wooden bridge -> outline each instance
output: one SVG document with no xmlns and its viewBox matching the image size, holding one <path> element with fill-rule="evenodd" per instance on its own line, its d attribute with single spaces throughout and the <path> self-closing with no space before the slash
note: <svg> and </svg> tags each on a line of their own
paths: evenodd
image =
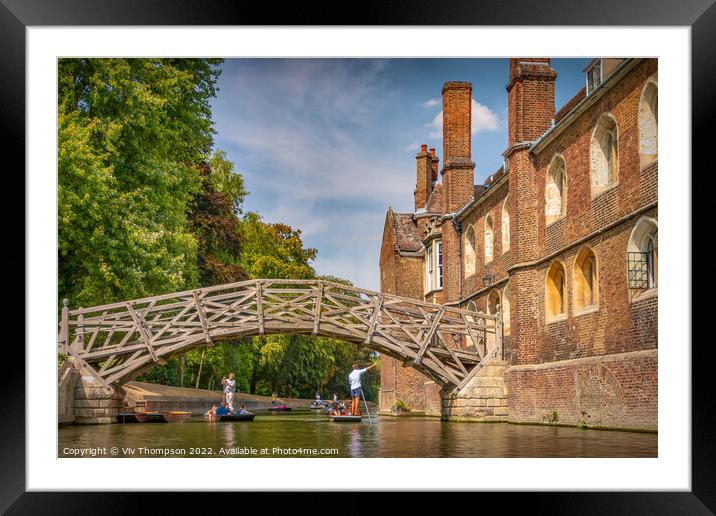
<svg viewBox="0 0 716 516">
<path fill-rule="evenodd" d="M 213 345 L 216 341 L 268 334 L 297 334 L 320 335 L 340 339 L 363 346 L 400 360 L 407 366 L 412 366 L 442 386 L 453 386 L 456 393 L 492 358 L 502 354 L 502 324 L 501 317 L 380 293 L 322 280 L 296 280 L 262 279 L 222 285 L 87 308 L 69 310 L 66 299 L 62 310 L 57 352 L 71 356 L 105 387 L 120 386 L 155 365 L 199 347 Z"/>
</svg>

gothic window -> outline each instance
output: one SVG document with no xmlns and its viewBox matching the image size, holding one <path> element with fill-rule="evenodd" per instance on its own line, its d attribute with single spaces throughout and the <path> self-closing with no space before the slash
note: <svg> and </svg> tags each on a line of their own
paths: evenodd
<svg viewBox="0 0 716 516">
<path fill-rule="evenodd" d="M 475 273 L 476 265 L 475 235 L 474 227 L 470 225 L 465 233 L 464 242 L 464 273 L 465 277 L 469 277 Z"/>
<path fill-rule="evenodd" d="M 435 245 L 437 250 L 436 261 L 436 265 L 437 275 L 436 280 L 437 288 L 440 289 L 443 287 L 443 263 L 442 244 L 442 240 L 437 240 Z"/>
<path fill-rule="evenodd" d="M 433 248 L 430 244 L 426 249 L 426 257 L 425 261 L 426 265 L 425 286 L 425 293 L 429 292 L 434 289 L 432 285 L 433 271 Z"/>
<path fill-rule="evenodd" d="M 619 165 L 618 154 L 618 132 L 615 120 L 609 114 L 603 114 L 599 119 L 593 133 L 590 145 L 590 159 L 592 196 L 595 196 L 616 184 L 618 177 L 618 169 Z"/>
<path fill-rule="evenodd" d="M 656 84 L 653 80 L 649 80 L 646 85 L 642 93 L 639 103 L 639 110 L 638 114 L 639 126 L 639 147 L 641 166 L 643 167 L 655 161 L 658 157 L 658 88 Z"/>
<path fill-rule="evenodd" d="M 501 229 L 502 237 L 502 251 L 503 253 L 509 250 L 510 246 L 510 218 L 508 201 L 507 197 L 503 203 L 502 210 L 502 225 Z"/>
<path fill-rule="evenodd" d="M 491 215 L 488 215 L 485 222 L 485 227 L 484 240 L 485 238 L 484 248 L 485 264 L 491 261 L 493 257 L 493 245 L 494 241 L 493 236 L 493 220 Z"/>
<path fill-rule="evenodd" d="M 502 296 L 503 331 L 504 335 L 510 335 L 510 314 L 511 306 L 510 308 L 509 288 L 508 284 L 503 291 Z"/>
<path fill-rule="evenodd" d="M 487 310 L 488 314 L 493 315 L 497 315 L 500 310 L 501 304 L 500 293 L 496 290 L 492 290 L 489 295 L 487 301 Z M 487 347 L 486 352 L 490 352 L 494 348 L 495 344 L 495 338 L 494 327 L 491 327 L 489 333 L 488 331 L 486 341 Z"/>
<path fill-rule="evenodd" d="M 574 281 L 574 302 L 575 310 L 586 310 L 594 307 L 598 305 L 598 290 L 597 267 L 596 258 L 592 250 L 588 248 L 583 248 L 576 257 L 573 271 Z"/>
<path fill-rule="evenodd" d="M 658 227 L 656 219 L 648 217 L 641 217 L 635 225 L 630 238 L 627 251 L 628 275 L 628 285 L 632 298 L 642 292 L 657 288 L 658 284 Z"/>
<path fill-rule="evenodd" d="M 546 280 L 545 297 L 545 312 L 547 322 L 553 320 L 566 313 L 566 309 L 567 301 L 566 297 L 565 280 L 566 277 L 563 265 L 559 262 L 554 262 L 549 269 Z"/>
<path fill-rule="evenodd" d="M 566 165 L 564 160 L 560 155 L 556 155 L 552 160 L 547 173 L 545 189 L 545 208 L 546 224 L 548 225 L 562 217 L 566 212 L 566 193 L 565 189 L 566 183 Z"/>
<path fill-rule="evenodd" d="M 425 293 L 442 288 L 443 286 L 443 267 L 442 244 L 442 240 L 436 240 L 426 247 L 425 262 Z"/>
<path fill-rule="evenodd" d="M 472 301 L 468 303 L 467 308 L 468 311 L 475 312 L 477 311 L 476 304 Z M 475 339 L 472 338 L 472 336 L 468 336 L 466 342 L 468 347 L 476 345 Z M 470 322 L 477 322 L 476 318 L 472 315 L 468 315 L 467 318 Z M 479 335 L 479 331 L 475 330 L 474 333 Z"/>
</svg>

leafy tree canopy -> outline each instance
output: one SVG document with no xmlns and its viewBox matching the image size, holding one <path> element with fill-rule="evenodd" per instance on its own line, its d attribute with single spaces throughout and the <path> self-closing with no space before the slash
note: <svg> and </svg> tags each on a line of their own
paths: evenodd
<svg viewBox="0 0 716 516">
<path fill-rule="evenodd" d="M 187 206 L 202 185 L 196 170 L 197 164 L 206 160 L 213 142 L 210 99 L 215 96 L 220 60 L 204 59 L 60 59 L 58 66 L 58 150 L 59 298 L 69 297 L 73 305 L 92 305 L 193 287 L 197 281 L 197 241 L 187 227 Z"/>
</svg>

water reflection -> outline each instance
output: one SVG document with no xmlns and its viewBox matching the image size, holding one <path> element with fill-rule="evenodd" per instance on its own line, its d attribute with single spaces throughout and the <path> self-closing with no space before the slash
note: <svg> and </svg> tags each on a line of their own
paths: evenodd
<svg viewBox="0 0 716 516">
<path fill-rule="evenodd" d="M 359 427 L 353 425 L 349 430 L 349 442 L 348 447 L 351 457 L 361 457 L 361 433 Z"/>
<path fill-rule="evenodd" d="M 259 449 L 281 447 L 316 449 L 336 448 L 340 457 L 634 457 L 657 457 L 657 434 L 584 430 L 573 428 L 499 424 L 446 423 L 434 418 L 412 418 L 373 417 L 372 424 L 366 419 L 359 423 L 334 423 L 322 414 L 297 411 L 279 415 L 257 415 L 253 422 L 222 422 L 211 423 L 198 419 L 183 423 L 70 426 L 59 429 L 59 456 L 70 456 L 62 448 L 99 447 L 133 447 L 174 448 L 209 447 L 217 457 L 221 448 L 250 447 Z M 270 453 L 266 456 L 283 456 Z"/>
</svg>

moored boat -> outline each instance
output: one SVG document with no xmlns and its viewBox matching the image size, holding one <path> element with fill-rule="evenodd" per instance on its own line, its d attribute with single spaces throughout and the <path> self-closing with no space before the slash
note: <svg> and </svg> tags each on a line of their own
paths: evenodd
<svg viewBox="0 0 716 516">
<path fill-rule="evenodd" d="M 163 414 L 164 418 L 169 422 L 181 422 L 189 420 L 191 417 L 191 412 L 187 411 L 171 411 Z"/>
<path fill-rule="evenodd" d="M 227 414 L 219 416 L 219 421 L 223 422 L 240 421 L 253 421 L 256 414 Z"/>
<path fill-rule="evenodd" d="M 292 408 L 285 405 L 276 405 L 278 406 L 273 406 L 268 409 L 270 411 L 274 411 L 278 412 L 285 411 L 290 411 L 291 409 Z"/>
<path fill-rule="evenodd" d="M 167 420 L 162 413 L 156 412 L 145 412 L 144 415 L 147 418 L 142 422 L 151 423 L 167 423 Z"/>
<path fill-rule="evenodd" d="M 117 414 L 116 418 L 118 423 L 126 424 L 127 423 L 138 423 L 142 422 L 136 417 L 138 416 L 134 413 L 119 413 L 121 414 Z"/>
<path fill-rule="evenodd" d="M 362 418 L 361 416 L 347 415 L 340 415 L 338 416 L 330 416 L 333 422 L 360 422 Z"/>
</svg>

